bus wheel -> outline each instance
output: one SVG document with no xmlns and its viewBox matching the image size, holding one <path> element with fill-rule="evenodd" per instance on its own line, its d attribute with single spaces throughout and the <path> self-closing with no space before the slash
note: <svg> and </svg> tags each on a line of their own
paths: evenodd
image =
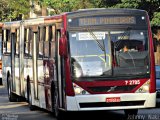
<svg viewBox="0 0 160 120">
<path fill-rule="evenodd" d="M 124 109 L 125 115 L 126 120 L 127 119 L 131 117 L 128 116 L 137 115 L 138 113 L 138 109 L 126 109 L 125 111 Z"/>
<path fill-rule="evenodd" d="M 10 74 L 7 78 L 7 85 L 8 93 L 8 97 L 10 102 L 16 102 L 17 100 L 16 96 L 13 92 L 12 94 L 11 87 L 11 79 Z"/>
<path fill-rule="evenodd" d="M 53 106 L 53 110 L 55 117 L 58 117 L 59 115 L 59 111 L 60 113 L 59 108 L 58 99 L 58 95 L 57 91 L 53 91 L 56 93 L 54 93 Z"/>
<path fill-rule="evenodd" d="M 64 117 L 63 112 L 64 111 L 59 110 L 59 104 L 58 99 L 59 101 L 58 96 L 58 95 L 57 91 L 53 91 L 56 93 L 54 93 L 53 104 L 53 111 L 54 115 L 57 119 L 58 120 L 63 120 Z"/>
<path fill-rule="evenodd" d="M 27 96 L 29 97 L 27 98 L 28 100 L 29 109 L 32 111 L 35 110 L 35 106 L 33 105 L 32 104 L 32 97 L 30 88 L 29 86 L 28 91 L 29 91 Z"/>
</svg>

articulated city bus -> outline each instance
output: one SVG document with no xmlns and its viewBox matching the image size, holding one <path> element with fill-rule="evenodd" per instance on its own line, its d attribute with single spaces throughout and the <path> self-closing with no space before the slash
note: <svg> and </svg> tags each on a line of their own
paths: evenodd
<svg viewBox="0 0 160 120">
<path fill-rule="evenodd" d="M 1 47 L 0 48 L 0 85 L 2 85 L 3 84 L 2 79 L 2 51 Z M 3 23 L 0 23 L 0 46 L 1 46 L 3 46 L 1 45 L 2 43 L 2 27 Z"/>
<path fill-rule="evenodd" d="M 72 111 L 103 110 L 124 110 L 126 114 L 137 114 L 139 108 L 150 108 L 155 107 L 156 99 L 154 54 L 152 37 L 149 19 L 147 12 L 142 10 L 132 9 L 89 9 L 66 13 L 58 15 L 32 19 L 22 21 L 8 22 L 4 23 L 3 28 L 3 58 L 3 79 L 7 81 L 10 101 L 16 101 L 18 97 L 24 97 L 29 103 L 30 109 L 34 109 L 35 106 L 46 109 L 55 113 L 57 117 L 59 114 L 59 110 Z"/>
</svg>

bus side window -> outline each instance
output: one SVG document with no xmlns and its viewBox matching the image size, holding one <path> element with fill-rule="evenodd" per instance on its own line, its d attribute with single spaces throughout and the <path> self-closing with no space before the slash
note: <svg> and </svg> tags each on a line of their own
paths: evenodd
<svg viewBox="0 0 160 120">
<path fill-rule="evenodd" d="M 3 30 L 3 53 L 6 54 L 11 53 L 11 37 L 10 30 Z"/>
<path fill-rule="evenodd" d="M 46 26 L 46 31 L 45 34 L 46 32 L 45 36 L 44 47 L 44 56 L 45 58 L 49 58 L 49 26 Z"/>
<path fill-rule="evenodd" d="M 44 54 L 44 50 L 43 52 L 44 48 L 44 43 L 45 35 L 45 31 L 44 27 L 39 27 L 39 32 L 38 30 L 39 36 L 39 44 L 38 42 L 39 46 L 38 52 L 39 50 L 38 56 L 39 58 L 43 58 Z"/>
<path fill-rule="evenodd" d="M 25 28 L 24 33 L 24 56 L 27 57 L 29 53 L 29 29 Z"/>
<path fill-rule="evenodd" d="M 5 53 L 6 51 L 6 30 L 3 30 L 2 35 L 2 43 L 3 41 L 2 46 L 2 52 Z"/>
<path fill-rule="evenodd" d="M 7 38 L 6 36 L 7 40 L 7 53 L 11 53 L 11 35 L 10 30 L 7 30 Z"/>
<path fill-rule="evenodd" d="M 29 57 L 32 57 L 32 48 L 33 48 L 32 44 L 32 40 L 34 37 L 34 35 L 31 29 L 29 29 L 29 34 L 28 32 L 29 36 L 28 34 L 29 38 L 28 37 L 29 48 L 29 52 L 28 50 L 29 54 Z"/>
<path fill-rule="evenodd" d="M 13 39 L 15 42 L 15 53 L 18 57 L 19 53 L 19 44 L 20 34 L 20 30 L 18 28 L 16 31 L 16 34 L 14 38 Z"/>
<path fill-rule="evenodd" d="M 53 58 L 54 60 L 55 56 L 55 36 L 56 32 L 54 31 L 56 31 L 56 27 L 54 26 L 49 26 L 49 35 L 50 41 L 49 39 L 50 43 L 50 50 L 49 48 L 50 52 L 50 58 Z"/>
</svg>

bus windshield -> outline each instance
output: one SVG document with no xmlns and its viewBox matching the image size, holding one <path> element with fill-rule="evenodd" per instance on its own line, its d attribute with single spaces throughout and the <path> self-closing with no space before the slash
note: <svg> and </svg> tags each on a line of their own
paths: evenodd
<svg viewBox="0 0 160 120">
<path fill-rule="evenodd" d="M 71 64 L 72 76 L 77 78 L 82 77 L 101 77 L 130 76 L 144 75 L 149 74 L 149 58 L 148 37 L 148 31 L 146 30 L 135 29 L 113 30 L 104 31 L 100 30 L 95 30 L 85 29 L 87 30 L 83 32 L 81 31 L 69 32 L 70 53 L 71 57 Z"/>
</svg>

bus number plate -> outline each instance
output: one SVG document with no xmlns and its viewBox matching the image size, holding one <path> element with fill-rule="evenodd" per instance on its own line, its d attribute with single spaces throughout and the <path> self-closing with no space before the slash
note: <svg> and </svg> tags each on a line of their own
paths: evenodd
<svg viewBox="0 0 160 120">
<path fill-rule="evenodd" d="M 140 80 L 126 80 L 125 83 L 127 85 L 139 85 L 140 84 Z"/>
<path fill-rule="evenodd" d="M 112 102 L 120 102 L 120 97 L 112 97 L 110 98 L 106 98 L 106 101 L 107 103 Z"/>
</svg>

